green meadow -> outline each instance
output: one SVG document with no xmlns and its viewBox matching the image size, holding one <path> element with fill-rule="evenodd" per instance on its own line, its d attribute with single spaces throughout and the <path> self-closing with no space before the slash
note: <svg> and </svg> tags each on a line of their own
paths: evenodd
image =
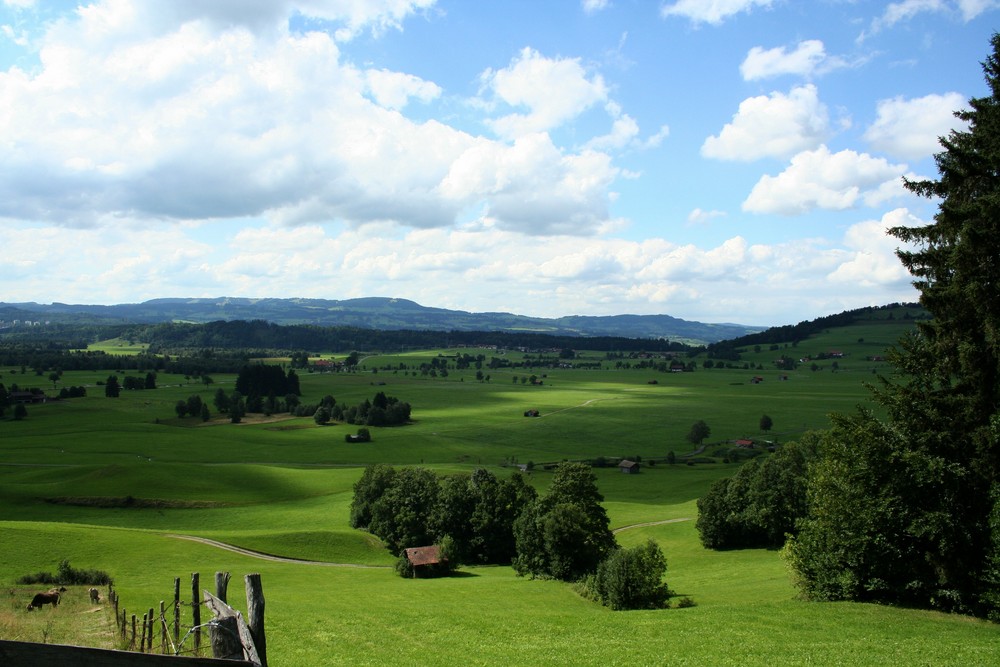
<svg viewBox="0 0 1000 667">
<path fill-rule="evenodd" d="M 890 370 L 876 357 L 906 328 L 900 322 L 872 321 L 831 331 L 795 346 L 746 351 L 737 368 L 714 368 L 679 374 L 620 367 L 601 352 L 586 352 L 580 362 L 601 362 L 601 369 L 483 369 L 490 381 L 477 381 L 475 368 L 432 378 L 414 369 L 455 349 L 365 357 L 357 374 L 299 373 L 305 404 L 330 394 L 342 405 L 353 405 L 382 391 L 412 405 L 413 424 L 396 428 L 374 428 L 371 443 L 345 443 L 344 436 L 358 428 L 344 424 L 316 425 L 311 418 L 252 416 L 237 426 L 216 415 L 211 401 L 217 388 L 232 389 L 234 377 L 214 374 L 211 386 L 180 376 L 158 374 L 156 390 L 123 391 L 119 399 L 105 398 L 99 382 L 109 373 L 65 373 L 58 385 L 87 385 L 86 398 L 29 406 L 26 420 L 0 419 L 0 579 L 8 593 L 0 609 L 0 639 L 109 645 L 110 613 L 67 605 L 26 614 L 28 589 L 15 583 L 20 575 L 56 569 L 61 560 L 111 573 L 125 607 L 141 612 L 171 597 L 176 576 L 187 599 L 192 571 L 210 588 L 215 571 L 231 571 L 230 601 L 243 608 L 241 576 L 261 572 L 266 600 L 267 652 L 273 665 L 798 665 L 1000 665 L 1000 632 L 996 625 L 958 616 L 868 604 L 801 601 L 778 551 L 711 552 L 701 547 L 695 527 L 697 499 L 715 479 L 732 474 L 740 464 L 729 441 L 749 437 L 785 442 L 828 424 L 828 415 L 869 402 L 865 383 Z M 502 475 L 515 474 L 510 464 L 535 464 L 527 478 L 542 491 L 549 482 L 548 463 L 601 457 L 612 466 L 595 470 L 618 541 L 625 547 L 656 539 L 668 559 L 667 584 L 678 595 L 671 610 L 614 612 L 580 597 L 570 584 L 518 578 L 509 567 L 466 567 L 447 579 L 403 580 L 390 569 L 394 560 L 373 537 L 347 526 L 352 487 L 365 464 L 423 465 L 445 473 L 468 474 L 478 466 Z M 175 417 L 174 404 L 197 392 L 214 412 L 211 421 Z M 207 538 L 264 553 L 315 562 L 277 562 L 226 550 L 181 537 Z M 0 382 L 52 389 L 48 379 L 0 368 Z M 778 372 L 775 357 L 813 358 L 833 350 L 843 355 Z M 703 451 L 697 451 L 685 436 L 696 419 L 712 428 Z M 643 460 L 641 475 L 623 475 L 614 466 L 621 457 Z M 60 630 L 64 618 L 86 618 L 87 629 Z M 775 423 L 768 434 L 758 429 L 764 413 Z M 695 600 L 695 607 L 675 608 L 683 595 Z M 462 350 L 491 358 L 493 350 Z M 541 385 L 520 382 L 533 374 Z"/>
</svg>

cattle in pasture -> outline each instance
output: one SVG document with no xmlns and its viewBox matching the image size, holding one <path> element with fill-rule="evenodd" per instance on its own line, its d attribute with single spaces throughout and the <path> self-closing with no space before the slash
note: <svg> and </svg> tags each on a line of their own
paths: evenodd
<svg viewBox="0 0 1000 667">
<path fill-rule="evenodd" d="M 91 603 L 98 603 L 100 600 L 100 594 L 97 588 L 92 587 L 88 591 Z"/>
<path fill-rule="evenodd" d="M 38 593 L 33 597 L 32 602 L 27 605 L 27 610 L 31 611 L 36 608 L 41 608 L 46 604 L 50 604 L 54 607 L 59 604 L 60 596 L 58 589 L 42 593 Z"/>
</svg>

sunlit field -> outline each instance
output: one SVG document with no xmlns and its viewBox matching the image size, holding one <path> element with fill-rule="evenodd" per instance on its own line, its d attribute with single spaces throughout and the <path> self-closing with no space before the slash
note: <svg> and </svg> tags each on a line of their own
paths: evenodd
<svg viewBox="0 0 1000 667">
<path fill-rule="evenodd" d="M 581 361 L 601 361 L 601 369 L 483 369 L 489 380 L 478 381 L 475 368 L 432 377 L 416 371 L 420 363 L 454 349 L 365 357 L 357 374 L 300 373 L 304 404 L 332 394 L 341 405 L 353 405 L 382 391 L 412 404 L 412 425 L 373 429 L 372 443 L 345 443 L 357 427 L 344 424 L 317 426 L 311 418 L 249 415 L 243 424 L 231 424 L 211 406 L 217 388 L 232 392 L 234 377 L 214 374 L 211 386 L 183 376 L 157 375 L 157 389 L 132 391 L 110 400 L 98 384 L 108 373 L 65 373 L 56 386 L 86 385 L 88 397 L 28 407 L 26 420 L 0 419 L 0 577 L 8 593 L 0 611 L 0 638 L 112 646 L 107 609 L 68 604 L 27 614 L 19 575 L 55 569 L 61 560 L 111 573 L 124 603 L 141 611 L 171 597 L 174 576 L 188 588 L 191 572 L 200 572 L 206 588 L 217 570 L 233 573 L 230 601 L 242 608 L 242 574 L 261 572 L 267 604 L 268 653 L 272 664 L 610 665 L 711 664 L 998 664 L 998 626 L 961 617 L 874 605 L 810 603 L 800 600 L 778 551 L 711 552 L 701 548 L 695 527 L 696 500 L 716 478 L 732 474 L 739 465 L 731 440 L 748 437 L 783 443 L 828 424 L 828 415 L 869 401 L 864 384 L 888 368 L 870 360 L 897 337 L 900 326 L 868 322 L 778 350 L 747 351 L 737 368 L 703 368 L 687 374 L 620 368 L 600 351 L 586 352 Z M 541 490 L 550 482 L 549 463 L 602 457 L 611 465 L 595 470 L 618 541 L 628 547 L 654 538 L 667 556 L 669 588 L 695 601 L 692 608 L 616 613 L 580 597 L 569 584 L 518 578 L 509 567 L 465 567 L 448 579 L 404 580 L 393 574 L 393 558 L 374 537 L 347 526 L 352 487 L 367 462 L 428 466 L 443 474 L 465 474 L 484 466 L 500 476 L 523 474 Z M 179 538 L 198 535 L 256 551 L 321 563 L 274 562 Z M 175 415 L 174 404 L 198 393 L 213 412 L 209 421 Z M 772 365 L 776 356 L 812 357 L 835 350 L 844 355 L 781 372 Z M 0 382 L 53 389 L 51 380 L 0 368 Z M 684 437 L 695 420 L 705 420 L 712 432 L 699 450 Z M 621 457 L 643 461 L 641 475 L 622 475 L 615 466 Z M 764 413 L 774 420 L 770 433 L 758 429 Z M 83 589 L 67 591 L 67 602 L 83 600 Z M 491 358 L 493 350 L 467 350 Z M 531 463 L 529 474 L 512 466 Z M 532 374 L 542 384 L 520 382 Z"/>
</svg>

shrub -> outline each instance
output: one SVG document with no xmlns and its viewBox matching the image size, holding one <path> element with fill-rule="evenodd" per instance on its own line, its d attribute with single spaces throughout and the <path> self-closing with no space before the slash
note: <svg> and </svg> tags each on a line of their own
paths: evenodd
<svg viewBox="0 0 1000 667">
<path fill-rule="evenodd" d="M 599 564 L 595 574 L 585 579 L 585 584 L 592 596 L 603 604 L 615 610 L 638 609 L 658 609 L 667 607 L 670 591 L 662 579 L 667 567 L 663 552 L 655 542 L 648 540 L 646 544 L 628 549 L 615 549 Z"/>
<path fill-rule="evenodd" d="M 114 582 L 108 573 L 98 570 L 84 570 L 73 568 L 68 561 L 64 559 L 60 562 L 57 573 L 43 572 L 23 576 L 16 580 L 18 584 L 73 585 L 108 585 Z"/>
</svg>

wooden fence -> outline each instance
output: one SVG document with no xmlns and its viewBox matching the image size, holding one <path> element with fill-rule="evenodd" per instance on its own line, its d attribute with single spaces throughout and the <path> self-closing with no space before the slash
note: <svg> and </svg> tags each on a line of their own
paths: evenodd
<svg viewBox="0 0 1000 667">
<path fill-rule="evenodd" d="M 190 604 L 182 602 L 180 595 L 180 579 L 175 577 L 173 602 L 169 613 L 164 601 L 160 601 L 158 613 L 153 607 L 142 614 L 141 622 L 136 613 L 129 614 L 113 587 L 108 587 L 108 599 L 112 607 L 121 643 L 126 650 L 112 650 L 0 640 L 0 665 L 36 666 L 69 665 L 76 667 L 216 667 L 226 666 L 267 667 L 266 644 L 264 625 L 264 598 L 259 574 L 245 575 L 248 620 L 226 603 L 229 572 L 217 572 L 215 578 L 216 591 L 214 595 L 207 590 L 199 595 L 199 573 L 192 573 L 192 596 Z M 201 652 L 202 632 L 208 629 L 213 658 L 193 657 Z M 192 610 L 192 623 L 182 637 L 181 608 L 188 604 Z M 201 607 L 203 603 L 212 613 L 213 618 L 205 623 L 201 623 Z M 186 656 L 178 663 L 178 656 Z"/>
</svg>

